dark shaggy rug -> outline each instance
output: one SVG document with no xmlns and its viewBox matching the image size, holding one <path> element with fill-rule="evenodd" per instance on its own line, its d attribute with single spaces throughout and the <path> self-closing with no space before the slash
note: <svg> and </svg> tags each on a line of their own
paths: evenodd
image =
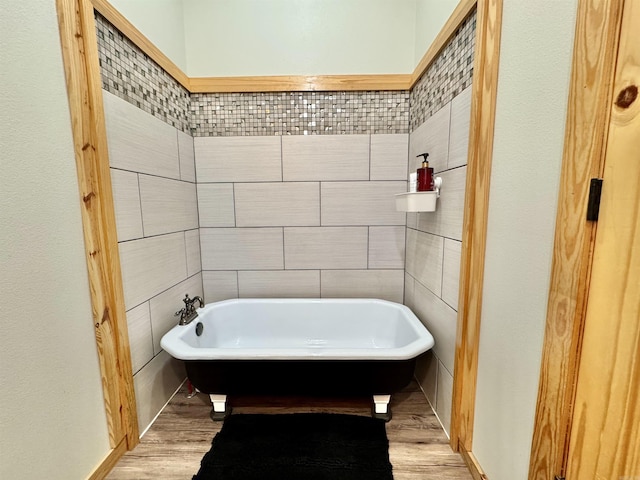
<svg viewBox="0 0 640 480">
<path fill-rule="evenodd" d="M 239 414 L 232 415 L 225 421 L 221 430 L 213 439 L 211 450 L 202 458 L 200 471 L 192 478 L 195 480 L 393 480 L 392 467 L 389 460 L 388 445 L 384 421 L 367 417 L 336 414 L 283 414 L 275 415 Z"/>
</svg>

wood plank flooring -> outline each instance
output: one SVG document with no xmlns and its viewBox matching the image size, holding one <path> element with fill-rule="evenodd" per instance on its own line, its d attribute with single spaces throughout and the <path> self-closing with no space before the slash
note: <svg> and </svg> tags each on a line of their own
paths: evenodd
<svg viewBox="0 0 640 480">
<path fill-rule="evenodd" d="M 184 385 L 170 402 L 134 449 L 126 454 L 106 478 L 110 480 L 171 480 L 175 479 L 188 480 L 198 471 L 202 457 L 210 448 L 212 439 L 222 426 L 220 422 L 212 422 L 209 417 L 211 406 L 207 395 L 201 393 L 189 400 Z M 391 404 L 393 419 L 386 424 L 390 458 L 393 468 L 394 480 L 424 480 L 428 479 L 473 480 L 460 455 L 453 452 L 439 423 L 415 381 L 402 391 L 392 396 Z M 337 399 L 270 397 L 235 397 L 230 399 L 234 413 L 272 413 L 328 412 L 369 416 L 371 407 L 369 398 Z"/>
</svg>

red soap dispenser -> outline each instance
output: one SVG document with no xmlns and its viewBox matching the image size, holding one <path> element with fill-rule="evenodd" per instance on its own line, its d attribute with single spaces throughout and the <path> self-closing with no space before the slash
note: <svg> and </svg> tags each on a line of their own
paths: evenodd
<svg viewBox="0 0 640 480">
<path fill-rule="evenodd" d="M 433 172 L 433 168 L 430 168 L 427 159 L 428 153 L 418 154 L 417 157 L 423 157 L 422 167 L 417 169 L 417 191 L 421 192 L 424 191 L 434 191 Z"/>
</svg>

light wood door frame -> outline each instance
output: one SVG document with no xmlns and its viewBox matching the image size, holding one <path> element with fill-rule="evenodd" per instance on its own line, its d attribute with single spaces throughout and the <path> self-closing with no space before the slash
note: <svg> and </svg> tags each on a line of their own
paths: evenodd
<svg viewBox="0 0 640 480">
<path fill-rule="evenodd" d="M 94 8 L 114 22 L 136 40 L 136 44 L 162 65 L 168 65 L 168 72 L 190 91 L 192 81 L 170 61 L 105 0 L 56 0 L 70 108 L 83 218 L 83 225 L 94 320 L 104 393 L 111 452 L 91 477 L 102 479 L 126 449 L 132 449 L 138 442 L 137 416 L 127 330 L 107 148 L 95 27 Z M 411 88 L 472 10 L 477 7 L 476 36 L 470 131 L 470 138 L 463 234 L 462 275 L 456 360 L 451 443 L 455 450 L 461 450 L 472 465 L 471 447 L 481 300 L 495 108 L 502 10 L 502 0 L 460 0 L 459 4 L 407 82 L 392 85 L 385 76 L 367 76 L 367 87 L 372 89 Z M 348 90 L 363 88 L 363 83 L 347 77 L 320 84 Z M 306 77 L 296 90 L 314 90 L 319 88 L 318 78 Z M 285 82 L 272 85 L 274 79 L 268 78 L 263 81 L 271 88 L 290 90 L 292 85 Z M 243 91 L 244 78 L 232 85 L 233 91 Z M 201 91 L 218 91 L 219 85 L 215 82 Z M 256 89 L 255 78 L 248 76 L 252 92 Z"/>
<path fill-rule="evenodd" d="M 622 0 L 579 0 L 563 158 L 551 280 L 538 400 L 530 466 L 529 480 L 548 480 L 564 472 L 569 438 L 568 422 L 571 417 L 589 279 L 596 224 L 585 222 L 590 179 L 601 175 L 604 143 L 607 132 L 615 56 L 617 52 L 622 8 Z M 481 154 L 482 141 L 492 141 L 495 110 L 501 5 L 495 6 L 479 1 L 474 72 L 474 81 L 461 267 L 451 432 L 451 446 L 465 457 L 475 478 L 484 478 L 472 452 L 475 399 L 489 183 L 492 142 Z M 494 31 L 485 31 L 494 23 L 486 19 L 492 15 L 497 19 Z M 482 158 L 485 164 L 478 164 L 477 158 Z M 488 82 L 493 73 L 493 86 Z"/>
<path fill-rule="evenodd" d="M 470 129 L 464 209 L 456 342 L 450 444 L 453 449 L 462 453 L 474 474 L 479 475 L 479 468 L 471 454 L 472 446 L 481 313 L 491 168 L 492 161 L 501 31 L 503 0 L 478 0 L 471 108 Z"/>
<path fill-rule="evenodd" d="M 640 24 L 640 1 L 626 0 L 624 6 L 612 97 L 609 104 L 611 111 L 604 161 L 603 186 L 586 313 L 573 412 L 566 477 L 570 479 L 590 478 L 599 479 L 640 479 L 640 187 L 640 163 L 638 153 L 640 142 L 640 100 L 637 95 L 640 82 L 640 45 L 637 34 Z"/>
<path fill-rule="evenodd" d="M 139 436 L 130 352 L 112 193 L 98 56 L 94 10 L 90 0 L 57 0 L 57 11 L 66 83 L 70 109 L 74 150 L 76 160 L 85 248 L 94 324 L 111 452 L 105 461 L 113 461 L 127 449 L 132 449 L 139 441 Z M 103 476 L 99 471 L 96 478 Z"/>
<path fill-rule="evenodd" d="M 607 137 L 616 57 L 618 49 L 623 0 L 579 0 L 570 88 L 553 255 L 553 260 L 535 422 L 530 461 L 529 480 L 548 480 L 565 473 L 578 369 L 591 271 L 592 257 L 597 224 L 585 220 L 591 178 L 602 177 L 605 143 Z"/>
</svg>

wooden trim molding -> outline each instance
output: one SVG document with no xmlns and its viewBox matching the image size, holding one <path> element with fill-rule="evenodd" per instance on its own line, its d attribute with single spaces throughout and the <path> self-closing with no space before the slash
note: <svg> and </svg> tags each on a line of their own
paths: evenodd
<svg viewBox="0 0 640 480">
<path fill-rule="evenodd" d="M 423 74 L 437 57 L 440 52 L 454 35 L 457 29 L 472 12 L 479 0 L 461 0 L 443 27 L 421 59 L 411 76 L 410 89 L 415 85 Z"/>
<path fill-rule="evenodd" d="M 567 116 L 554 245 L 552 270 L 535 422 L 528 480 L 546 480 L 565 473 L 578 368 L 596 228 L 596 223 L 585 221 L 590 179 L 601 176 L 609 122 L 615 60 L 618 49 L 623 3 L 618 0 L 579 0 Z"/>
<path fill-rule="evenodd" d="M 190 92 L 195 93 L 232 92 L 276 92 L 299 91 L 351 91 L 374 90 L 408 90 L 411 85 L 412 76 L 408 74 L 391 74 L 387 75 L 330 75 L 308 76 L 257 76 L 235 77 L 196 77 L 190 78 Z"/>
<path fill-rule="evenodd" d="M 177 66 L 171 60 L 116 9 L 106 0 L 90 0 L 94 9 L 102 15 L 131 41 L 186 89 L 190 91 L 190 78 Z"/>
<path fill-rule="evenodd" d="M 300 91 L 350 91 L 373 90 L 408 90 L 412 85 L 412 74 L 360 75 L 326 75 L 304 76 L 253 76 L 231 77 L 189 77 L 163 53 L 113 6 L 106 0 L 91 0 L 94 8 L 163 69 L 191 93 L 275 92 Z"/>
<path fill-rule="evenodd" d="M 127 451 L 127 443 L 124 438 L 116 447 L 112 449 L 98 466 L 86 480 L 101 480 L 105 478 L 115 466 L 119 460 Z"/>
<path fill-rule="evenodd" d="M 479 463 L 473 453 L 462 449 L 460 453 L 468 468 L 472 476 L 473 480 L 488 480 L 488 478 L 481 468 Z"/>
<path fill-rule="evenodd" d="M 138 428 L 127 327 L 110 176 L 97 46 L 94 12 L 90 0 L 57 0 L 57 9 L 72 127 L 73 140 L 78 178 L 86 257 L 91 295 L 93 319 L 105 402 L 110 445 L 115 449 L 124 439 L 129 450 L 138 443 Z"/>
<path fill-rule="evenodd" d="M 271 92 L 304 91 L 347 91 L 380 90 L 394 91 L 411 89 L 445 46 L 460 25 L 475 8 L 477 0 L 461 0 L 456 8 L 414 70 L 411 74 L 347 75 L 272 76 L 208 77 L 189 77 L 115 8 L 106 0 L 90 0 L 94 8 L 163 69 L 191 93 Z"/>
<path fill-rule="evenodd" d="M 625 0 L 616 58 L 615 77 L 609 97 L 611 107 L 604 155 L 603 186 L 588 296 L 573 412 L 570 445 L 565 477 L 569 479 L 601 479 L 636 480 L 640 478 L 640 334 L 640 205 L 638 146 L 640 142 L 640 102 L 636 102 L 640 80 L 640 43 L 636 37 L 640 25 L 640 1 Z"/>
<path fill-rule="evenodd" d="M 466 180 L 459 295 L 451 427 L 451 446 L 456 451 L 463 450 L 471 452 L 472 443 L 482 298 L 490 181 L 495 121 L 495 112 L 502 15 L 502 0 L 479 0 L 477 4 L 476 46 L 472 92 L 469 150 Z"/>
</svg>

